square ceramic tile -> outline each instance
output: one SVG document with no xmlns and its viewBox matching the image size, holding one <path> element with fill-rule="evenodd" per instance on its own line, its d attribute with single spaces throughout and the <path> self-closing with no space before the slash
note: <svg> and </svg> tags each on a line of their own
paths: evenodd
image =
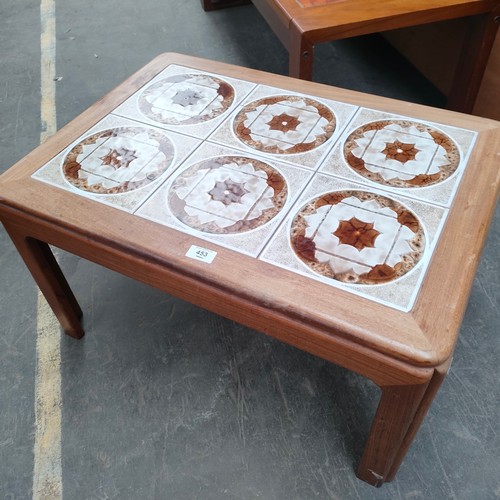
<svg viewBox="0 0 500 500">
<path fill-rule="evenodd" d="M 71 145 L 35 173 L 33 178 L 111 206 L 132 212 L 163 182 L 167 179 L 190 153 L 200 145 L 200 140 L 151 127 L 119 117 L 109 115 L 85 133 Z"/>
<path fill-rule="evenodd" d="M 275 230 L 312 175 L 310 171 L 278 162 L 273 159 L 264 161 L 256 156 L 242 154 L 219 145 L 206 143 L 193 154 L 184 164 L 135 214 L 217 244 L 249 255 L 256 256 Z"/>
<path fill-rule="evenodd" d="M 213 74 L 176 65 L 170 65 L 150 82 L 115 109 L 112 113 L 125 117 L 192 136 L 204 138 L 212 132 L 257 84 L 224 76 Z"/>
<path fill-rule="evenodd" d="M 476 138 L 477 134 L 467 130 L 410 119 L 400 116 L 362 108 L 347 128 L 333 151 L 325 160 L 320 168 L 322 172 L 334 174 L 350 180 L 403 195 L 436 203 L 446 206 L 450 206 Z"/>
<path fill-rule="evenodd" d="M 209 140 L 250 153 L 264 154 L 268 157 L 274 157 L 279 161 L 291 163 L 315 170 L 323 158 L 333 146 L 344 128 L 351 119 L 357 108 L 356 106 L 325 99 L 293 93 L 269 86 L 259 85 L 241 104 L 238 110 L 210 136 Z"/>
<path fill-rule="evenodd" d="M 372 189 L 331 176 L 317 173 L 260 257 L 265 261 L 325 283 L 403 310 L 410 310 L 446 217 L 447 211 L 442 207 Z"/>
</svg>

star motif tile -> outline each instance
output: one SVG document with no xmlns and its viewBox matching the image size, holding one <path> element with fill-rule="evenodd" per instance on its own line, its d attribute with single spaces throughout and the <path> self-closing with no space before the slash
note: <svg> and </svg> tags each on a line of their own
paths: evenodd
<svg viewBox="0 0 500 500">
<path fill-rule="evenodd" d="M 275 154 L 286 154 L 301 153 L 317 148 L 332 136 L 336 126 L 334 113 L 325 105 L 308 97 L 286 95 L 272 96 L 249 103 L 237 114 L 234 120 L 234 130 L 237 137 L 243 142 L 251 147 L 264 152 Z"/>
<path fill-rule="evenodd" d="M 451 138 L 428 125 L 400 120 L 389 120 L 369 123 L 352 132 L 344 143 L 344 157 L 350 167 L 359 174 L 374 182 L 395 187 L 417 188 L 432 185 L 443 181 L 453 175 L 460 162 L 460 154 L 458 148 Z"/>
<path fill-rule="evenodd" d="M 365 191 L 336 191 L 327 193 L 310 201 L 295 215 L 291 227 L 291 241 L 293 249 L 299 258 L 314 271 L 320 274 L 343 282 L 369 285 L 384 283 L 394 280 L 410 271 L 420 260 L 425 249 L 425 238 L 422 226 L 415 215 L 405 206 L 393 199 Z"/>
<path fill-rule="evenodd" d="M 168 170 L 174 160 L 174 145 L 167 135 L 157 130 L 143 127 L 117 127 L 97 132 L 84 138 L 69 151 L 65 157 L 62 166 L 63 173 L 66 180 L 79 189 L 98 194 L 111 194 L 127 192 L 137 189 L 154 181 Z"/>
<path fill-rule="evenodd" d="M 190 166 L 175 178 L 169 193 L 169 204 L 172 212 L 178 219 L 191 227 L 205 232 L 222 233 L 244 232 L 255 228 L 267 222 L 277 215 L 285 203 L 287 195 L 287 187 L 285 179 L 275 168 L 259 160 L 248 157 L 232 156 L 225 156 L 206 160 Z"/>
</svg>

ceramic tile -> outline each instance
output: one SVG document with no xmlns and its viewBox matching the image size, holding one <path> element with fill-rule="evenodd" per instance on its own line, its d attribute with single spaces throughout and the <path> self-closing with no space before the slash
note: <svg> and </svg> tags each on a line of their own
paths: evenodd
<svg viewBox="0 0 500 500">
<path fill-rule="evenodd" d="M 279 161 L 290 162 L 307 168 L 316 169 L 325 155 L 331 149 L 356 110 L 356 106 L 324 99 L 287 92 L 277 88 L 260 85 L 244 100 L 238 110 L 210 136 L 209 140 L 252 153 L 264 154 L 279 158 Z"/>
<path fill-rule="evenodd" d="M 334 150 L 325 160 L 320 170 L 357 182 L 446 206 L 450 205 L 471 151 L 477 134 L 466 130 L 409 119 L 404 117 L 362 108 L 345 131 Z"/>
<path fill-rule="evenodd" d="M 257 84 L 224 76 L 216 75 L 176 65 L 170 65 L 150 82 L 114 110 L 114 114 L 178 132 L 202 138 L 208 136 L 230 113 L 240 102 Z"/>
<path fill-rule="evenodd" d="M 110 115 L 100 122 L 34 174 L 34 178 L 108 205 L 132 212 L 158 187 L 201 142 L 197 139 L 176 134 L 131 121 L 123 118 Z"/>
<path fill-rule="evenodd" d="M 382 191 L 371 189 L 337 178 L 317 173 L 313 180 L 294 206 L 270 243 L 260 256 L 263 260 L 326 283 L 404 310 L 410 309 L 448 211 L 442 207 L 395 195 L 389 196 Z"/>
<path fill-rule="evenodd" d="M 256 256 L 268 240 L 311 176 L 311 171 L 278 162 L 274 159 L 264 161 L 254 156 L 238 154 L 232 150 L 219 145 L 206 143 L 190 157 L 168 182 L 163 185 L 137 212 L 138 215 L 190 234 L 202 239 L 215 242 L 219 245 L 236 250 L 249 255 Z"/>
<path fill-rule="evenodd" d="M 172 65 L 33 175 L 34 178 L 215 244 L 251 256 L 335 287 L 407 312 L 412 307 L 476 138 L 473 132 L 304 95 Z"/>
</svg>

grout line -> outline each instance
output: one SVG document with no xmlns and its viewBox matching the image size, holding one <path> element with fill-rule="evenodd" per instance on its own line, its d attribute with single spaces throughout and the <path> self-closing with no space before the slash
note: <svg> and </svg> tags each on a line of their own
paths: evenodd
<svg viewBox="0 0 500 500">
<path fill-rule="evenodd" d="M 35 386 L 35 429 L 33 491 L 33 500 L 62 500 L 61 435 L 61 378 L 60 327 L 58 322 L 40 291 L 38 291 L 37 304 L 37 335 L 36 350 L 37 362 Z M 55 51 L 56 47 L 55 24 L 55 0 L 40 0 L 40 11 L 41 33 L 40 39 L 41 49 L 41 130 L 40 139 L 41 143 L 57 131 L 55 89 Z"/>
</svg>

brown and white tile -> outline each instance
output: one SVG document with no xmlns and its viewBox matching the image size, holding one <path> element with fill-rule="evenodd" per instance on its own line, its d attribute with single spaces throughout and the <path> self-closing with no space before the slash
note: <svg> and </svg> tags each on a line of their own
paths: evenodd
<svg viewBox="0 0 500 500">
<path fill-rule="evenodd" d="M 319 170 L 373 186 L 446 206 L 450 205 L 473 146 L 476 134 L 470 131 L 416 120 L 366 109 L 362 109 L 349 126 L 333 151 L 325 160 Z"/>
<path fill-rule="evenodd" d="M 311 172 L 275 161 L 265 161 L 254 156 L 238 154 L 231 150 L 215 144 L 205 144 L 176 172 L 174 176 L 137 211 L 138 215 L 192 234 L 198 237 L 247 254 L 256 256 L 287 212 L 311 176 Z"/>
<path fill-rule="evenodd" d="M 122 116 L 153 125 L 202 138 L 210 134 L 230 113 L 255 86 L 255 84 L 224 76 L 212 74 L 176 65 L 170 65 L 154 79 L 115 109 L 113 113 Z"/>
<path fill-rule="evenodd" d="M 208 138 L 231 147 L 259 154 L 264 154 L 308 168 L 315 169 L 340 135 L 342 130 L 349 121 L 357 108 L 351 105 L 304 95 L 289 93 L 273 87 L 259 86 L 242 104 L 239 110 Z"/>
<path fill-rule="evenodd" d="M 404 310 L 411 306 L 428 263 L 446 215 L 446 210 L 441 207 L 411 199 L 390 195 L 378 190 L 370 190 L 334 177 L 317 174 L 309 186 L 292 209 L 290 213 L 260 257 L 264 260 L 331 285 L 336 286 Z"/>
<path fill-rule="evenodd" d="M 106 204 L 132 212 L 163 182 L 172 174 L 186 156 L 200 144 L 199 140 L 137 123 L 120 117 L 108 116 L 74 142 L 69 148 L 62 152 L 35 173 L 34 178 Z"/>
</svg>

